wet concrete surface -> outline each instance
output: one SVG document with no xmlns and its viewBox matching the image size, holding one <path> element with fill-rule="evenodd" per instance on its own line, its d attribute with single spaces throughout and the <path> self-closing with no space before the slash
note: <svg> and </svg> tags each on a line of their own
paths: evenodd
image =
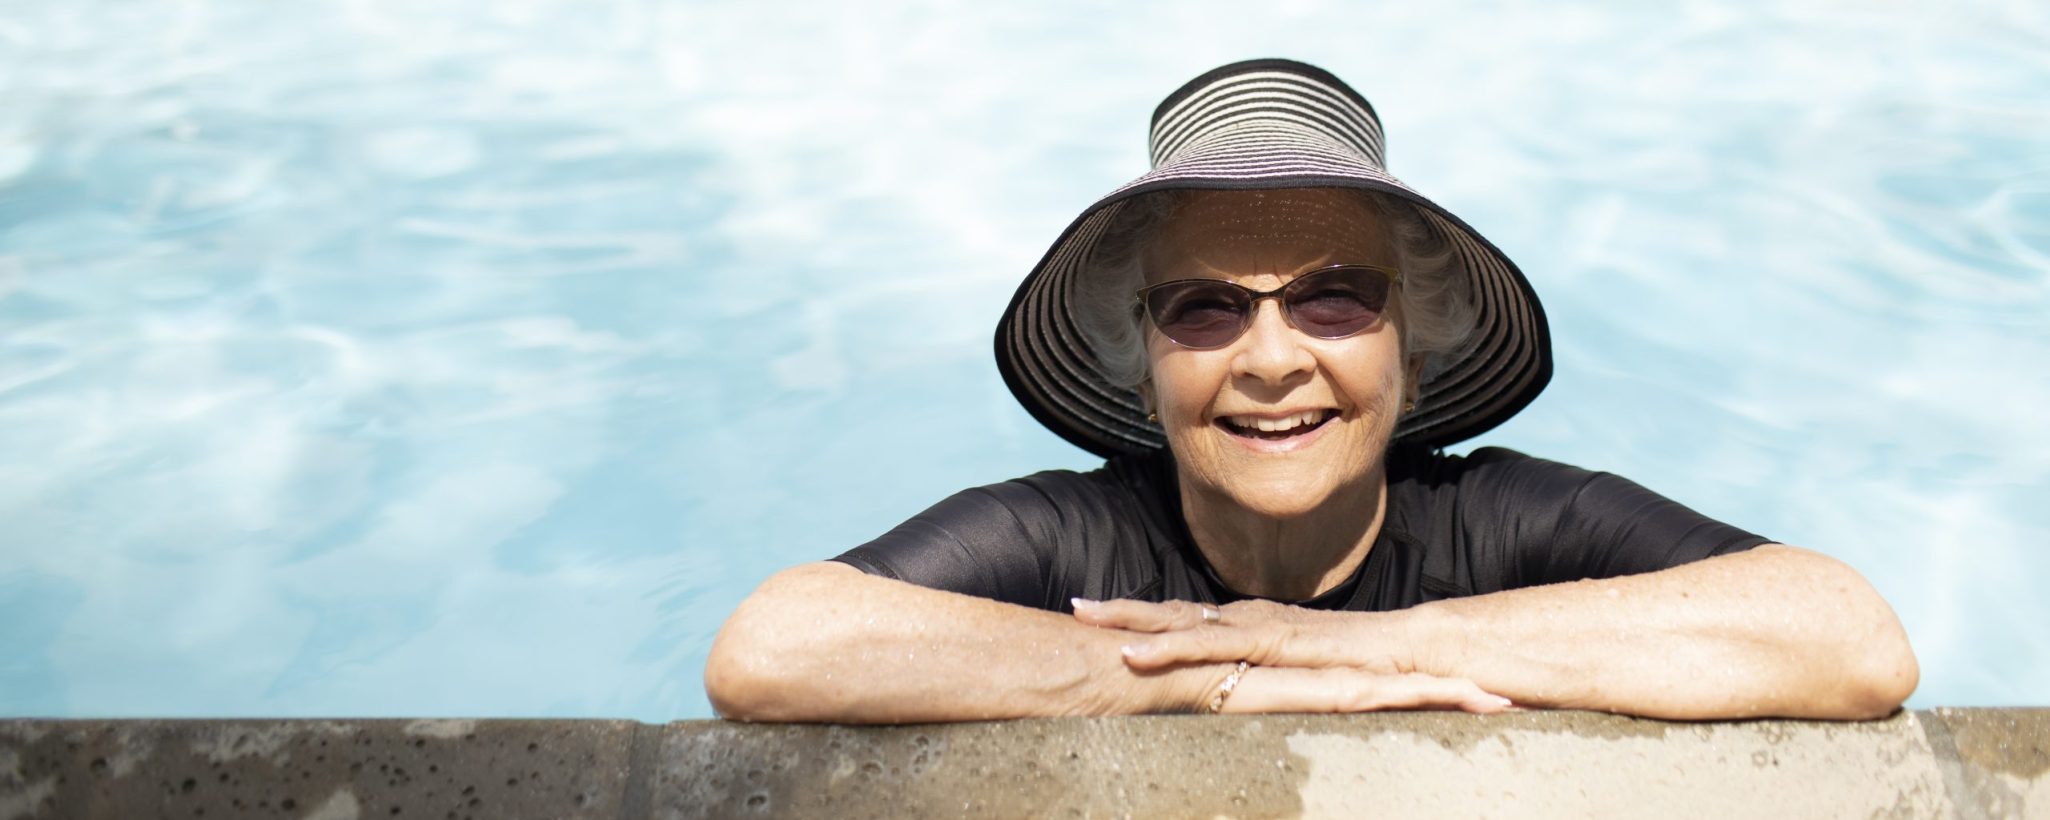
<svg viewBox="0 0 2050 820">
<path fill-rule="evenodd" d="M 0 721 L 0 818 L 430 818 L 955 817 L 1253 817 L 1403 816 L 2050 817 L 2050 709 L 1936 709 L 1862 723 L 1779 721 L 1676 723 L 1579 712 L 1534 712 L 1484 717 L 1453 713 L 1397 713 L 1350 716 L 1156 716 L 883 727 L 554 720 Z"/>
</svg>

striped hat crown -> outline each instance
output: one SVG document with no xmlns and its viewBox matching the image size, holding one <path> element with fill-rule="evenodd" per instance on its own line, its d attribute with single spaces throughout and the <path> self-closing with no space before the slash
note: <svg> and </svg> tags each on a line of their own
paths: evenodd
<svg viewBox="0 0 2050 820">
<path fill-rule="evenodd" d="M 1167 171 L 1185 174 L 1202 168 L 1234 175 L 1256 174 L 1293 163 L 1308 171 L 1349 170 L 1361 165 L 1377 170 L 1384 168 L 1383 132 L 1371 104 L 1343 83 L 1314 67 L 1282 61 L 1256 61 L 1223 67 L 1194 80 L 1155 108 L 1149 133 L 1149 155 L 1155 171 L 1137 181 L 1141 182 Z M 1304 69 L 1323 76 L 1329 83 L 1308 82 Z"/>
<path fill-rule="evenodd" d="M 1383 130 L 1371 105 L 1349 86 L 1321 69 L 1294 61 L 1269 59 L 1229 64 L 1201 75 L 1172 94 L 1154 111 L 1149 137 L 1152 170 L 1100 199 L 1073 222 L 1021 284 L 996 331 L 996 354 L 1007 386 L 1034 417 L 1070 442 L 1106 457 L 1161 448 L 1166 439 L 1135 391 L 1114 382 L 1078 327 L 1075 315 L 1076 282 L 1089 274 L 1094 247 L 1122 203 L 1145 192 L 1172 190 L 1338 187 L 1377 192 L 1412 205 L 1428 225 L 1447 239 L 1454 257 L 1445 274 L 1469 278 L 1463 291 L 1471 295 L 1475 324 L 1462 346 L 1420 382 L 1416 407 L 1399 421 L 1395 440 L 1440 447 L 1472 437 L 1501 423 L 1532 401 L 1550 379 L 1549 333 L 1543 310 L 1527 280 L 1507 257 L 1461 220 L 1385 172 Z"/>
</svg>

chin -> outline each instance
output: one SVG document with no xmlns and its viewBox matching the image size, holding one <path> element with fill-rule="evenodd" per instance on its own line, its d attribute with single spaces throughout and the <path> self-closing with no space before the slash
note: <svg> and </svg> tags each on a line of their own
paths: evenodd
<svg viewBox="0 0 2050 820">
<path fill-rule="evenodd" d="M 1323 430 L 1319 439 L 1287 452 L 1252 452 L 1244 443 L 1208 427 L 1187 438 L 1186 447 L 1174 448 L 1184 479 L 1213 500 L 1230 504 L 1250 514 L 1277 520 L 1298 518 L 1318 511 L 1375 477 L 1377 461 L 1366 456 L 1372 436 L 1361 436 L 1355 427 L 1332 425 Z"/>
<path fill-rule="evenodd" d="M 1235 504 L 1248 512 L 1275 519 L 1287 519 L 1308 515 L 1325 505 L 1333 496 L 1338 487 L 1323 478 L 1299 477 L 1274 477 L 1265 481 L 1242 475 L 1239 480 L 1228 482 L 1226 486 L 1220 488 Z"/>
</svg>

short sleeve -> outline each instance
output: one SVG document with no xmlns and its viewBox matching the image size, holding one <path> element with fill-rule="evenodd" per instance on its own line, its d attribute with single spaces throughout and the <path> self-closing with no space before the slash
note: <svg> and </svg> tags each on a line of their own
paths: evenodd
<svg viewBox="0 0 2050 820">
<path fill-rule="evenodd" d="M 1050 569 L 1059 547 L 1060 511 L 1034 477 L 960 491 L 871 541 L 832 559 L 871 573 L 927 587 L 1045 609 Z"/>
<path fill-rule="evenodd" d="M 1468 518 L 1467 530 L 1493 530 L 1495 546 L 1507 553 L 1495 556 L 1514 579 L 1508 586 L 1527 586 L 1652 572 L 1769 543 L 1768 539 L 1713 519 L 1615 474 L 1591 471 L 1491 447 L 1471 456 L 1481 481 L 1461 489 L 1462 517 Z M 1473 520 L 1478 514 L 1493 520 Z"/>
</svg>

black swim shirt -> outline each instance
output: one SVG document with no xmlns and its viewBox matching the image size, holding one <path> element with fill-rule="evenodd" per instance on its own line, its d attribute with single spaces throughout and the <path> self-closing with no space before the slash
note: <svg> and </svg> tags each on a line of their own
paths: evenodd
<svg viewBox="0 0 2050 820">
<path fill-rule="evenodd" d="M 1388 611 L 1437 600 L 1561 582 L 1649 572 L 1769 543 L 1767 539 L 1718 522 L 1613 474 L 1594 472 L 1500 448 L 1483 448 L 1463 457 L 1398 446 L 1388 454 L 1388 515 L 1368 556 L 1351 578 L 1311 600 L 1283 602 L 1323 610 Z M 1070 611 L 1069 598 L 1197 601 L 1221 604 L 1249 598 L 1223 584 L 1196 546 L 1183 519 L 1173 458 L 1163 451 L 1147 455 L 1121 456 L 1090 472 L 1050 471 L 957 493 L 876 539 L 832 559 L 874 574 L 935 588 L 1053 611 Z"/>
</svg>

